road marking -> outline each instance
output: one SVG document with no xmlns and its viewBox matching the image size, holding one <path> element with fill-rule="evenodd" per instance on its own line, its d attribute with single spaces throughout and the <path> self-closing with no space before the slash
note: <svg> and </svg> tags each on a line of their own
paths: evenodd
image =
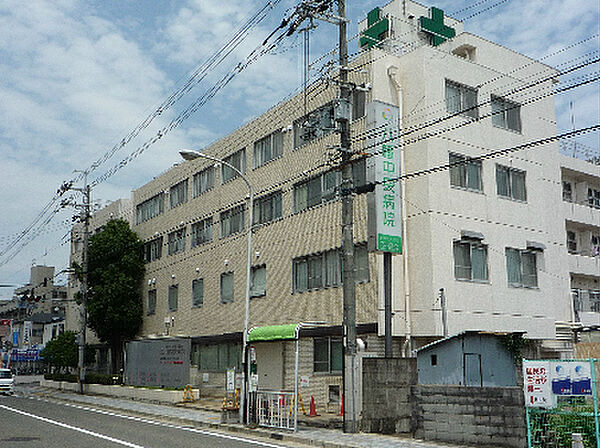
<svg viewBox="0 0 600 448">
<path fill-rule="evenodd" d="M 106 440 L 131 448 L 144 448 L 143 446 L 135 444 L 118 439 L 98 433 L 81 428 L 70 425 L 33 414 L 17 409 L 2 405 L 0 405 L 0 409 L 4 409 L 10 411 L 29 417 L 48 423 L 71 430 L 76 431 L 102 439 Z"/>
<path fill-rule="evenodd" d="M 270 448 L 285 448 L 284 446 L 266 442 L 229 435 L 211 431 L 198 429 L 196 428 L 157 421 L 144 418 L 126 415 L 104 410 L 92 408 L 86 406 L 67 403 L 59 403 L 65 406 L 109 416 L 125 419 L 137 422 L 149 424 L 157 426 L 175 429 L 216 437 L 258 445 Z M 56 404 L 56 402 L 40 398 L 29 397 L 27 398 Z"/>
</svg>

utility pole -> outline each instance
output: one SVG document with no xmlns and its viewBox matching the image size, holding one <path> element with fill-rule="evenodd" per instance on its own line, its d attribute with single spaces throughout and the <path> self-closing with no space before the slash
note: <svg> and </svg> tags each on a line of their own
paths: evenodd
<svg viewBox="0 0 600 448">
<path fill-rule="evenodd" d="M 80 394 L 84 394 L 83 385 L 85 378 L 85 373 L 84 358 L 86 338 L 87 316 L 86 307 L 88 295 L 88 260 L 89 238 L 89 230 L 91 195 L 91 190 L 87 180 L 87 171 L 83 171 L 83 177 L 84 183 L 82 188 L 70 188 L 74 190 L 82 192 L 83 196 L 83 204 L 78 207 L 82 207 L 83 238 L 82 265 L 82 278 L 80 288 L 81 301 L 80 308 L 80 327 L 78 335 L 78 376 L 79 390 Z"/>
<path fill-rule="evenodd" d="M 356 309 L 354 271 L 353 211 L 353 200 L 352 191 L 353 187 L 349 122 L 349 112 L 340 114 L 337 119 L 340 125 L 340 139 L 342 166 L 341 194 L 342 198 L 342 237 L 343 267 L 343 333 L 344 337 L 343 398 L 344 413 L 343 418 L 344 431 L 350 433 L 358 432 L 358 414 L 356 406 L 356 318 Z M 349 111 L 351 92 L 348 82 L 348 60 L 347 27 L 345 0 L 338 0 L 339 32 L 340 95 L 340 108 L 345 111 Z"/>
</svg>

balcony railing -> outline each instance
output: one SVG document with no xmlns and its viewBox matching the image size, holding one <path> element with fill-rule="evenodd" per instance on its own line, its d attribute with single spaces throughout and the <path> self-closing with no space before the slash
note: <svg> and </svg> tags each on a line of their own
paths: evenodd
<svg viewBox="0 0 600 448">
<path fill-rule="evenodd" d="M 600 290 L 572 289 L 572 294 L 574 305 L 575 312 L 578 319 L 579 320 L 578 316 L 580 312 L 591 312 L 600 313 Z"/>
</svg>

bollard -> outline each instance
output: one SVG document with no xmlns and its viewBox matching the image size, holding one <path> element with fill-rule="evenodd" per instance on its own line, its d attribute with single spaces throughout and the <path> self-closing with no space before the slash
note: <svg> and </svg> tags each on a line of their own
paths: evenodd
<svg viewBox="0 0 600 448">
<path fill-rule="evenodd" d="M 572 433 L 572 443 L 571 448 L 584 448 L 583 439 L 583 437 L 581 433 Z"/>
</svg>

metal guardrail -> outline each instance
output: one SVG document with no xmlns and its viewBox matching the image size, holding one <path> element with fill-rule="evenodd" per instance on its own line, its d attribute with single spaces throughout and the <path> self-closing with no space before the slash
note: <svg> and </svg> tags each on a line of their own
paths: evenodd
<svg viewBox="0 0 600 448">
<path fill-rule="evenodd" d="M 258 391 L 256 394 L 256 412 L 257 422 L 259 426 L 286 429 L 295 431 L 297 428 L 296 410 L 294 402 L 294 392 L 272 391 Z"/>
</svg>

